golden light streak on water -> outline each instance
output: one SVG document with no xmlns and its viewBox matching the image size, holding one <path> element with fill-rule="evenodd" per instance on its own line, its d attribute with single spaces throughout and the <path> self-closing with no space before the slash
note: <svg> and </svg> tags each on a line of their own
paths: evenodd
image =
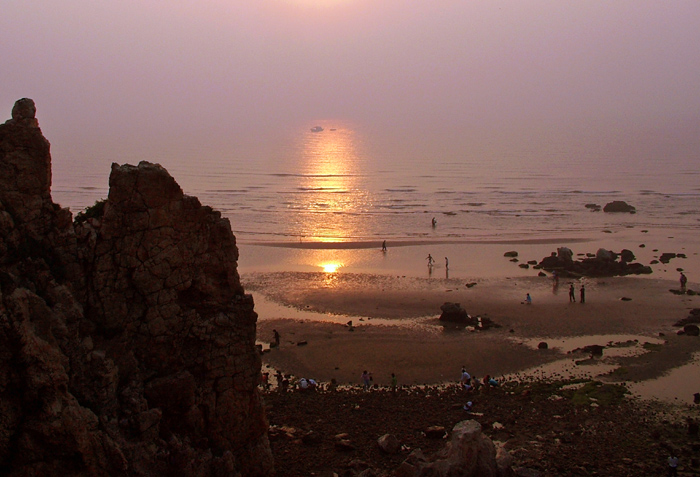
<svg viewBox="0 0 700 477">
<path fill-rule="evenodd" d="M 360 173 L 357 132 L 348 127 L 341 127 L 314 132 L 309 129 L 303 137 L 303 144 L 299 151 L 302 176 L 299 187 L 303 194 L 304 209 L 309 212 L 301 224 L 302 234 L 314 241 L 337 241 L 358 235 L 361 231 L 357 229 L 356 222 L 334 220 L 334 215 L 358 214 L 364 211 L 368 193 L 362 189 L 358 183 Z M 318 213 L 323 213 L 324 220 L 318 221 Z"/>
</svg>

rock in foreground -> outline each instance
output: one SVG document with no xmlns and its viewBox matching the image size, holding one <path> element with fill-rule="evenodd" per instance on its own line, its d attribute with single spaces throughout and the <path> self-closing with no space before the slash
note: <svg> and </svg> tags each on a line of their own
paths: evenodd
<svg viewBox="0 0 700 477">
<path fill-rule="evenodd" d="M 237 247 L 228 221 L 193 197 L 187 197 L 163 167 L 143 162 L 137 166 L 112 166 L 109 197 L 93 216 L 73 225 L 70 212 L 53 203 L 50 195 L 51 163 L 49 144 L 39 130 L 33 101 L 24 98 L 15 105 L 12 119 L 0 126 L 0 161 L 3 173 L 0 179 L 0 337 L 0 407 L 4 419 L 0 436 L 0 473 L 7 475 L 271 475 L 273 467 L 265 419 L 257 386 L 261 365 L 254 346 L 256 321 L 252 298 L 244 293 L 237 274 Z"/>
</svg>

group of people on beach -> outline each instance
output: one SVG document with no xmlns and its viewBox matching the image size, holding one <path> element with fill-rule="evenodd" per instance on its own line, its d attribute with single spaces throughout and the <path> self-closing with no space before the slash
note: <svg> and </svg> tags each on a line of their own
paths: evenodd
<svg viewBox="0 0 700 477">
<path fill-rule="evenodd" d="M 435 262 L 435 261 L 431 254 L 428 254 L 427 258 L 426 256 L 426 259 L 428 263 L 428 267 L 432 268 L 434 266 Z M 445 268 L 448 269 L 449 267 L 449 261 L 448 257 L 444 257 L 445 259 Z"/>
<path fill-rule="evenodd" d="M 569 301 L 572 302 L 576 302 L 575 292 L 574 285 L 575 284 L 571 283 L 569 289 Z M 580 288 L 580 303 L 585 303 L 585 285 L 582 284 Z"/>
<path fill-rule="evenodd" d="M 297 380 L 292 379 L 292 375 L 284 375 L 281 371 L 277 371 L 275 377 L 278 391 L 282 392 L 286 392 L 291 389 L 296 389 L 303 392 L 308 391 L 313 391 L 319 387 L 319 383 L 315 379 L 302 377 Z M 265 392 L 271 390 L 270 376 L 270 372 L 263 372 L 261 378 L 261 386 Z"/>
<path fill-rule="evenodd" d="M 482 380 L 473 377 L 467 372 L 466 367 L 463 366 L 461 370 L 461 374 L 459 382 L 461 387 L 466 391 L 479 391 L 482 386 L 487 389 L 493 386 L 497 386 L 500 384 L 488 374 L 483 377 Z"/>
</svg>

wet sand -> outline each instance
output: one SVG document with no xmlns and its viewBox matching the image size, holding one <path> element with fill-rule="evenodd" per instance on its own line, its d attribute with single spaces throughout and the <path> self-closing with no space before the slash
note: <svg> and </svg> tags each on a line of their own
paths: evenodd
<svg viewBox="0 0 700 477">
<path fill-rule="evenodd" d="M 583 367 L 592 364 L 586 353 L 565 354 L 569 350 L 559 344 L 575 338 L 580 345 L 630 341 L 637 352 L 618 359 L 612 367 L 590 368 L 593 375 L 602 370 L 618 369 L 605 379 L 621 381 L 638 381 L 659 377 L 671 369 L 687 364 L 700 349 L 700 338 L 676 335 L 675 322 L 688 316 L 689 309 L 700 307 L 699 296 L 675 295 L 668 291 L 679 286 L 671 280 L 635 277 L 621 277 L 560 281 L 558 288 L 550 277 L 526 277 L 475 279 L 426 278 L 357 273 L 287 272 L 260 273 L 250 272 L 242 276 L 246 289 L 254 295 L 259 316 L 259 340 L 266 349 L 274 328 L 282 335 L 281 346 L 264 354 L 263 363 L 293 375 L 313 377 L 322 381 L 357 384 L 363 369 L 372 372 L 376 384 L 387 385 L 394 371 L 402 384 L 431 384 L 457 380 L 463 364 L 474 376 L 514 374 L 563 359 L 578 360 Z M 441 305 L 448 301 L 460 303 L 470 314 L 489 318 L 499 325 L 497 329 L 473 331 L 461 327 L 443 327 L 438 320 Z M 570 282 L 575 283 L 576 303 L 569 303 L 568 288 Z M 586 303 L 580 303 L 579 290 L 582 282 L 586 287 Z M 553 344 L 548 350 L 537 349 L 537 343 L 548 340 Z M 532 295 L 533 305 L 523 304 L 527 292 Z M 606 353 L 595 364 L 611 362 Z M 678 389 L 685 401 L 689 389 Z M 346 323 L 352 319 L 352 330 Z"/>
</svg>

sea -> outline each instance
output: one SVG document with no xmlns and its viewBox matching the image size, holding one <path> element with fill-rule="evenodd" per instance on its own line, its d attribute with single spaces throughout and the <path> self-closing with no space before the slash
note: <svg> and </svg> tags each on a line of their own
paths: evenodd
<svg viewBox="0 0 700 477">
<path fill-rule="evenodd" d="M 141 159 L 162 164 L 186 192 L 228 217 L 242 253 L 242 268 L 310 270 L 326 267 L 328 261 L 358 272 L 377 271 L 391 273 L 425 273 L 423 250 L 403 254 L 394 265 L 373 255 L 343 252 L 335 257 L 306 256 L 309 252 L 298 251 L 291 259 L 268 246 L 302 245 L 323 250 L 377 248 L 386 240 L 390 252 L 398 247 L 435 244 L 433 255 L 439 265 L 451 254 L 453 273 L 502 274 L 504 270 L 478 258 L 509 249 L 508 244 L 539 244 L 527 259 L 539 259 L 563 245 L 578 253 L 594 253 L 599 247 L 617 251 L 626 247 L 638 253 L 647 264 L 664 252 L 684 253 L 689 260 L 671 267 L 657 266 L 655 276 L 677 277 L 677 268 L 693 269 L 700 263 L 694 249 L 700 229 L 700 155 L 677 148 L 624 148 L 612 141 L 610 147 L 578 141 L 509 146 L 470 145 L 469 141 L 455 141 L 454 145 L 444 144 L 437 138 L 423 139 L 420 131 L 383 131 L 346 120 L 328 119 L 276 128 L 246 140 L 239 138 L 220 148 L 182 147 L 177 149 L 139 148 L 74 153 L 64 145 L 53 145 L 53 200 L 75 214 L 107 196 L 111 162 L 137 164 Z M 607 213 L 594 209 L 613 201 L 624 201 L 636 208 L 636 213 Z M 480 251 L 478 245 L 490 245 L 487 251 Z"/>
</svg>

